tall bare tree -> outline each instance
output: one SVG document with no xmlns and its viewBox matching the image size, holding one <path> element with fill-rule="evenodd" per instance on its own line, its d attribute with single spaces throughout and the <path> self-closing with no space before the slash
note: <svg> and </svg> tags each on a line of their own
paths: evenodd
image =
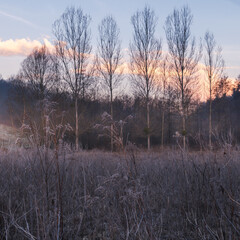
<svg viewBox="0 0 240 240">
<path fill-rule="evenodd" d="M 171 57 L 171 61 L 172 67 L 174 74 L 174 81 L 176 86 L 180 93 L 181 98 L 180 103 L 180 108 L 182 116 L 182 126 L 183 144 L 183 148 L 185 151 L 186 143 L 186 122 L 187 108 L 193 93 L 193 86 L 197 84 L 197 80 L 198 63 L 201 57 L 201 47 L 197 49 L 195 38 L 192 37 L 191 33 L 191 29 L 192 21 L 193 17 L 190 10 L 187 6 L 185 6 L 179 10 L 176 9 L 167 17 L 165 25 L 165 29 L 166 37 L 168 45 L 169 53 Z"/>
<path fill-rule="evenodd" d="M 156 86 L 157 76 L 157 70 L 159 66 L 159 62 L 161 57 L 161 41 L 155 37 L 155 33 L 157 21 L 157 18 L 153 10 L 146 6 L 142 11 L 138 11 L 132 16 L 131 21 L 133 28 L 133 40 L 130 44 L 130 66 L 132 81 L 135 93 L 145 98 L 146 106 L 146 110 L 147 126 L 146 130 L 148 151 L 150 148 L 150 133 L 151 135 L 150 126 L 150 97 L 154 92 Z"/>
<path fill-rule="evenodd" d="M 221 79 L 223 73 L 224 67 L 224 61 L 221 54 L 222 50 L 220 47 L 217 47 L 215 39 L 213 34 L 209 32 L 206 32 L 204 38 L 205 42 L 204 46 L 205 48 L 205 62 L 207 77 L 207 84 L 209 95 L 209 147 L 211 150 L 212 146 L 212 106 L 213 90 L 216 86 L 217 81 Z"/>
<path fill-rule="evenodd" d="M 79 148 L 79 126 L 78 128 L 79 120 L 78 105 L 78 101 L 81 91 L 85 91 L 85 87 L 87 86 L 89 78 L 88 72 L 89 60 L 91 51 L 90 36 L 90 29 L 89 25 L 91 20 L 90 16 L 84 14 L 81 8 L 70 7 L 66 9 L 59 19 L 54 22 L 53 28 L 53 32 L 55 36 L 56 40 L 56 52 L 61 64 L 62 69 L 63 79 L 67 84 L 71 92 L 75 102 L 75 140 L 76 150 L 80 149 Z"/>
<path fill-rule="evenodd" d="M 120 65 L 121 63 L 121 46 L 119 36 L 120 31 L 118 27 L 116 22 L 112 16 L 109 16 L 104 18 L 98 28 L 99 32 L 99 38 L 97 58 L 97 68 L 101 75 L 104 81 L 104 85 L 108 88 L 110 95 L 110 112 L 112 120 L 113 121 L 113 92 L 122 80 L 121 77 L 122 70 Z M 113 123 L 111 125 L 111 151 L 113 151 Z"/>
<path fill-rule="evenodd" d="M 166 55 L 160 65 L 161 75 L 161 81 L 162 89 L 161 93 L 162 99 L 162 113 L 161 132 L 161 146 L 163 150 L 164 144 L 164 132 L 165 126 L 164 128 L 165 122 L 165 114 L 169 95 L 170 81 L 169 82 L 170 78 L 171 70 L 168 60 L 168 55 Z"/>
</svg>

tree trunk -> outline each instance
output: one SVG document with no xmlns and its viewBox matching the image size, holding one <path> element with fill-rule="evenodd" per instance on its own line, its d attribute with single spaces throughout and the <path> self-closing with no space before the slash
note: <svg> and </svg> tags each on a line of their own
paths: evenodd
<svg viewBox="0 0 240 240">
<path fill-rule="evenodd" d="M 75 100 L 75 147 L 77 152 L 79 149 L 79 135 L 78 131 L 79 133 L 78 126 L 79 117 L 78 114 L 78 98 L 76 95 Z"/>
<path fill-rule="evenodd" d="M 110 99 L 111 97 L 110 101 L 111 107 L 110 105 L 111 110 L 110 108 L 111 114 L 111 131 L 110 129 L 111 133 L 110 132 L 111 136 L 111 152 L 113 152 L 113 96 L 112 89 L 110 89 L 110 96 L 111 94 Z"/>
<path fill-rule="evenodd" d="M 186 146 L 186 126 L 185 113 L 185 109 L 184 111 L 182 120 L 183 134 L 182 132 L 183 138 L 183 148 L 185 152 Z"/>
<path fill-rule="evenodd" d="M 209 105 L 210 103 L 209 108 L 209 148 L 211 151 L 212 147 L 212 143 L 211 139 L 212 135 L 212 92 L 211 83 L 211 79 L 210 81 L 210 96 Z"/>
<path fill-rule="evenodd" d="M 26 120 L 26 106 L 25 99 L 23 96 L 23 114 L 22 125 L 24 125 Z"/>
<path fill-rule="evenodd" d="M 113 150 L 113 97 L 112 88 L 110 88 L 110 106 L 111 120 L 111 127 L 110 131 L 112 132 L 110 132 L 111 136 L 111 153 Z"/>
<path fill-rule="evenodd" d="M 150 149 L 150 115 L 149 117 L 150 112 L 149 107 L 149 100 L 147 97 L 147 146 L 149 151 Z"/>
<path fill-rule="evenodd" d="M 182 109 L 183 113 L 182 122 L 182 126 L 183 130 L 182 128 L 183 144 L 183 149 L 185 152 L 186 144 L 186 125 L 185 121 L 186 117 L 185 108 L 185 100 L 184 85 L 184 67 L 182 66 L 181 84 L 182 98 Z"/>
<path fill-rule="evenodd" d="M 163 151 L 164 143 L 164 127 L 165 115 L 165 111 L 163 111 L 162 116 L 162 126 L 161 141 L 161 145 Z"/>
<path fill-rule="evenodd" d="M 172 122 L 171 115 L 171 109 L 170 104 L 169 102 L 168 111 L 168 143 L 171 144 L 172 144 L 172 135 L 171 128 L 172 130 L 172 125 L 171 122 L 172 124 L 171 120 Z"/>
</svg>

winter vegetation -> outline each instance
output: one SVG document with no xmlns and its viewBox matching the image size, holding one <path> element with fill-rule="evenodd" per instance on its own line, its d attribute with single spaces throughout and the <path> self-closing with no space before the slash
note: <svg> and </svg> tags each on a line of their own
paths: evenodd
<svg viewBox="0 0 240 240">
<path fill-rule="evenodd" d="M 160 153 L 154 152 L 149 153 L 141 152 L 131 145 L 125 154 L 94 151 L 73 153 L 66 146 L 60 149 L 58 158 L 55 151 L 37 147 L 31 150 L 19 150 L 8 153 L 1 153 L 1 165 L 0 220 L 1 230 L 0 235 L 2 239 L 197 239 L 240 239 L 239 210 L 240 206 L 239 197 L 239 149 L 216 153 L 212 152 L 190 153 L 184 153 L 180 151 L 164 151 Z"/>
<path fill-rule="evenodd" d="M 49 49 L 44 45 L 33 50 L 22 63 L 18 74 L 6 80 L 0 79 L 0 166 L 0 239 L 85 239 L 127 239 L 240 239 L 240 196 L 239 191 L 240 159 L 240 77 L 231 80 L 225 73 L 222 51 L 211 32 L 207 31 L 202 41 L 196 40 L 191 31 L 193 16 L 189 7 L 185 6 L 170 13 L 166 20 L 164 28 L 168 52 L 162 50 L 163 36 L 157 36 L 158 18 L 149 6 L 132 14 L 131 22 L 133 30 L 133 36 L 129 46 L 128 57 L 121 47 L 120 30 L 113 16 L 106 16 L 98 26 L 98 44 L 95 52 L 92 45 L 91 28 L 91 17 L 80 8 L 70 7 L 53 23 L 53 30 L 55 49 Z"/>
</svg>

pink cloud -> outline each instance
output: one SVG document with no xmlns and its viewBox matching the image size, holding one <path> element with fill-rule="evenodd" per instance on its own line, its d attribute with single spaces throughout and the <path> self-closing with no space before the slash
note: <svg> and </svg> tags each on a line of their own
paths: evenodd
<svg viewBox="0 0 240 240">
<path fill-rule="evenodd" d="M 26 56 L 30 54 L 34 48 L 39 47 L 40 47 L 44 44 L 48 47 L 50 51 L 52 51 L 54 47 L 51 42 L 47 39 L 45 38 L 43 39 L 43 43 L 37 40 L 32 40 L 23 38 L 21 39 L 14 39 L 16 40 L 10 39 L 5 41 L 1 41 L 0 39 L 0 56 Z"/>
</svg>

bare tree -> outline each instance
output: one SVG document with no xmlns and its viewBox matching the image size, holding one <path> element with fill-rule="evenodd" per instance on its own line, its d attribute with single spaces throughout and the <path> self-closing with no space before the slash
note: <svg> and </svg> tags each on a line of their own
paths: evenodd
<svg viewBox="0 0 240 240">
<path fill-rule="evenodd" d="M 213 90 L 216 86 L 217 81 L 221 79 L 223 73 L 224 65 L 224 61 L 221 54 L 222 50 L 221 48 L 216 46 L 216 42 L 213 34 L 209 32 L 206 32 L 204 37 L 205 43 L 205 49 L 206 53 L 205 58 L 205 64 L 206 68 L 205 68 L 207 75 L 207 84 L 209 95 L 209 147 L 211 150 L 212 146 L 212 104 Z"/>
<path fill-rule="evenodd" d="M 218 80 L 220 81 L 217 81 L 213 90 L 213 92 L 214 96 L 218 98 L 222 98 L 227 96 L 227 94 L 230 94 L 232 90 L 233 87 L 230 80 L 228 76 L 225 75 L 223 76 Z"/>
<path fill-rule="evenodd" d="M 20 71 L 18 77 L 20 79 L 23 81 L 23 85 L 17 84 L 17 88 L 19 93 L 22 97 L 23 105 L 23 114 L 22 123 L 24 126 L 28 117 L 29 121 L 29 113 L 26 108 L 27 104 L 26 102 L 27 98 L 26 91 L 30 92 L 28 96 L 32 96 L 32 100 L 37 100 L 37 105 L 33 107 L 39 108 L 38 117 L 37 115 L 38 124 L 41 129 L 42 139 L 46 133 L 46 114 L 44 106 L 45 106 L 44 102 L 49 100 L 50 94 L 49 94 L 55 87 L 59 85 L 60 80 L 59 76 L 58 67 L 54 59 L 54 57 L 49 51 L 45 45 L 44 45 L 39 48 L 35 48 L 29 56 L 22 62 Z M 34 112 L 32 112 L 31 117 L 33 117 Z M 23 94 L 20 90 L 24 90 Z M 45 131 L 42 130 L 45 129 Z"/>
<path fill-rule="evenodd" d="M 97 68 L 102 77 L 104 81 L 104 85 L 108 88 L 110 95 L 110 113 L 113 121 L 113 90 L 118 87 L 121 80 L 121 76 L 122 70 L 120 65 L 121 63 L 121 47 L 119 37 L 119 33 L 120 31 L 118 27 L 116 22 L 112 16 L 109 16 L 104 18 L 98 28 L 99 32 L 99 40 L 97 58 Z M 113 151 L 113 124 L 111 124 L 111 151 Z"/>
<path fill-rule="evenodd" d="M 52 88 L 56 81 L 55 75 L 56 73 L 57 72 L 53 71 L 54 66 L 54 62 L 52 58 L 52 56 L 45 45 L 43 45 L 43 46 L 39 48 L 35 48 L 31 54 L 23 61 L 21 65 L 21 69 L 19 74 L 20 78 L 21 78 L 29 83 L 31 87 L 38 96 L 39 100 L 43 100 L 48 91 Z"/>
<path fill-rule="evenodd" d="M 185 151 L 186 143 L 186 122 L 187 108 L 190 101 L 194 92 L 193 89 L 194 85 L 196 86 L 198 78 L 197 79 L 198 63 L 201 57 L 201 46 L 198 52 L 195 39 L 191 35 L 191 29 L 192 21 L 193 17 L 190 10 L 187 6 L 185 6 L 179 10 L 175 9 L 172 14 L 168 15 L 165 25 L 165 30 L 169 51 L 171 58 L 172 67 L 174 74 L 174 81 L 177 89 L 179 90 L 181 98 L 180 105 L 180 109 L 182 116 L 182 126 L 183 144 L 183 148 Z"/>
<path fill-rule="evenodd" d="M 150 148 L 150 133 L 151 135 L 150 126 L 150 97 L 154 92 L 156 86 L 157 76 L 157 70 L 159 66 L 159 61 L 161 57 L 161 41 L 155 37 L 155 31 L 157 22 L 157 18 L 153 10 L 146 6 L 143 11 L 138 11 L 132 16 L 131 20 L 133 27 L 133 41 L 130 45 L 130 66 L 132 81 L 135 93 L 144 97 L 146 104 L 146 110 L 147 126 L 146 130 L 148 151 Z"/>
<path fill-rule="evenodd" d="M 70 7 L 66 9 L 59 19 L 54 22 L 53 28 L 53 32 L 55 36 L 56 40 L 56 52 L 61 64 L 62 69 L 63 79 L 67 84 L 71 92 L 75 102 L 75 138 L 76 150 L 80 149 L 79 148 L 79 130 L 78 126 L 79 122 L 78 103 L 78 99 L 80 95 L 81 91 L 85 91 L 86 86 L 88 85 L 89 75 L 88 71 L 89 61 L 91 51 L 90 38 L 90 32 L 89 25 L 91 20 L 90 16 L 84 14 L 81 8 Z"/>
<path fill-rule="evenodd" d="M 162 97 L 162 113 L 161 132 L 161 146 L 163 150 L 164 144 L 164 132 L 165 126 L 164 128 L 165 120 L 165 115 L 169 94 L 170 82 L 170 68 L 171 70 L 168 60 L 168 55 L 166 55 L 161 63 L 160 67 L 161 71 L 161 79 L 162 89 L 161 93 Z"/>
</svg>

